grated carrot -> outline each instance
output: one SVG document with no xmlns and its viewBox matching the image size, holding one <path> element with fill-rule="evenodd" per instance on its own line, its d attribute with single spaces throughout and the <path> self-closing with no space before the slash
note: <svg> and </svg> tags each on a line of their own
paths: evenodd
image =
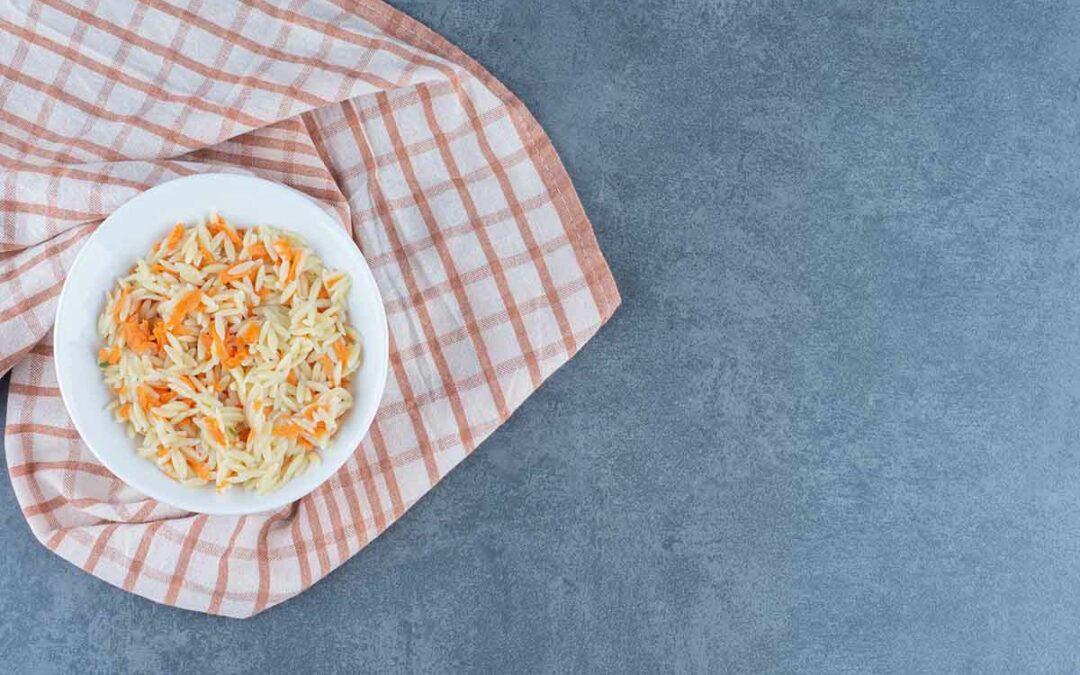
<svg viewBox="0 0 1080 675">
<path fill-rule="evenodd" d="M 211 476 L 209 469 L 204 463 L 196 459 L 187 456 L 187 463 L 194 471 L 199 478 L 203 480 L 209 480 Z"/>
<path fill-rule="evenodd" d="M 160 319 L 154 319 L 152 332 L 157 346 L 158 353 L 164 353 L 164 348 L 167 343 L 166 333 L 166 329 L 163 323 Z"/>
<path fill-rule="evenodd" d="M 236 368 L 242 364 L 247 355 L 246 351 L 237 349 L 224 362 L 224 366 L 229 369 Z"/>
<path fill-rule="evenodd" d="M 125 403 L 119 407 L 117 411 L 118 415 L 121 420 L 130 420 L 131 404 L 129 403 Z"/>
<path fill-rule="evenodd" d="M 260 326 L 257 322 L 252 322 L 242 331 L 238 334 L 241 340 L 246 343 L 252 343 L 258 338 L 260 330 Z"/>
<path fill-rule="evenodd" d="M 293 423 L 283 423 L 272 428 L 272 435 L 276 437 L 291 438 L 297 437 L 302 431 L 301 427 Z"/>
<path fill-rule="evenodd" d="M 281 257 L 285 258 L 290 257 L 294 249 L 293 248 L 290 241 L 285 238 L 278 238 L 273 245 L 275 250 L 279 255 Z"/>
<path fill-rule="evenodd" d="M 128 346 L 138 353 L 143 353 L 149 348 L 150 344 L 148 339 L 146 321 L 139 323 L 132 321 L 127 321 L 122 324 L 121 329 L 121 333 Z"/>
<path fill-rule="evenodd" d="M 290 384 L 294 386 L 298 384 L 298 378 L 296 374 L 295 370 L 290 370 L 287 376 L 286 381 Z"/>
<path fill-rule="evenodd" d="M 226 446 L 226 440 L 222 431 L 213 418 L 203 417 L 203 421 L 204 427 L 214 441 L 221 446 Z"/>
<path fill-rule="evenodd" d="M 242 246 L 242 240 L 238 232 L 232 228 L 230 224 L 225 219 L 218 215 L 218 222 L 221 230 L 225 232 L 226 236 L 232 241 L 235 246 Z"/>
<path fill-rule="evenodd" d="M 184 231 L 184 227 L 182 223 L 178 223 L 165 240 L 162 245 L 165 251 L 168 252 L 173 250 L 179 242 L 183 235 Z"/>
<path fill-rule="evenodd" d="M 186 375 L 181 375 L 180 379 L 193 390 L 197 392 L 198 390 L 196 387 L 195 383 L 191 377 L 185 374 Z"/>
<path fill-rule="evenodd" d="M 314 446 L 306 439 L 301 436 L 298 440 L 298 444 L 305 449 L 309 451 L 314 450 Z"/>
<path fill-rule="evenodd" d="M 290 261 L 289 267 L 285 277 L 284 282 L 286 285 L 292 282 L 296 277 L 299 268 L 303 265 L 304 255 L 302 251 L 300 254 L 292 258 Z"/>
<path fill-rule="evenodd" d="M 339 339 L 332 345 L 340 361 L 344 364 L 348 362 L 350 351 L 344 339 Z"/>
<path fill-rule="evenodd" d="M 249 254 L 250 258 L 254 260 L 261 260 L 270 261 L 271 259 L 267 250 L 262 242 L 259 241 L 250 247 Z"/>
<path fill-rule="evenodd" d="M 159 457 L 163 457 L 167 455 L 169 451 L 168 450 L 165 446 L 159 446 L 159 448 L 157 452 L 157 456 Z"/>
<path fill-rule="evenodd" d="M 151 404 L 156 404 L 158 401 L 158 396 L 156 392 L 148 386 L 141 385 L 137 387 L 137 399 L 140 407 L 145 411 L 149 411 Z"/>
<path fill-rule="evenodd" d="M 202 303 L 202 293 L 198 290 L 192 290 L 187 293 L 174 305 L 173 312 L 166 322 L 166 328 L 172 330 L 181 323 L 189 312 L 199 307 Z"/>
</svg>

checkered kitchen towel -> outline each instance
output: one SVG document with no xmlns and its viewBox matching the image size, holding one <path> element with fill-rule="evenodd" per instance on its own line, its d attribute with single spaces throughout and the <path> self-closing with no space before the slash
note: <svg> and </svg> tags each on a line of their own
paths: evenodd
<svg viewBox="0 0 1080 675">
<path fill-rule="evenodd" d="M 6 460 L 14 491 L 34 534 L 55 553 L 110 583 L 162 603 L 243 618 L 296 595 L 356 553 L 400 516 L 488 435 L 611 316 L 620 298 L 566 172 L 542 129 L 509 91 L 447 41 L 396 10 L 374 0 L 251 0 L 246 3 L 109 0 L 17 0 L 0 7 L 0 372 L 12 371 L 6 434 Z M 50 331 L 60 286 L 81 243 L 104 217 L 143 189 L 180 176 L 217 170 L 253 174 L 291 185 L 315 199 L 347 226 L 373 268 L 387 307 L 391 336 L 391 373 L 377 421 L 351 460 L 322 489 L 278 512 L 237 518 L 188 514 L 154 501 L 125 486 L 93 459 L 65 413 L 53 373 Z"/>
</svg>

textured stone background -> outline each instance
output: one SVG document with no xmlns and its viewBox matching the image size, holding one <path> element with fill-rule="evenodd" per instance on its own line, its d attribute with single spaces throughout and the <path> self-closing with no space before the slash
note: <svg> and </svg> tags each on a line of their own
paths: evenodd
<svg viewBox="0 0 1080 675">
<path fill-rule="evenodd" d="M 1059 672 L 1080 669 L 1080 341 L 1080 217 L 1080 6 L 1062 2 L 842 2 L 560 0 L 402 1 L 394 3 L 452 39 L 515 90 L 547 128 L 573 176 L 625 299 L 613 321 L 477 452 L 379 540 L 306 594 L 247 622 L 229 621 L 167 608 L 112 589 L 35 544 L 5 481 L 0 481 L 0 667 L 4 672 L 636 672 Z"/>
</svg>

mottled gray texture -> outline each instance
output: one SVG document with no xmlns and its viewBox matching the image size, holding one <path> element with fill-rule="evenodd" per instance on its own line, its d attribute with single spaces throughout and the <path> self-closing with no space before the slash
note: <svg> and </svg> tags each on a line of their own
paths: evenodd
<svg viewBox="0 0 1080 675">
<path fill-rule="evenodd" d="M 521 96 L 548 130 L 572 174 L 624 296 L 614 320 L 475 454 L 380 539 L 309 592 L 248 622 L 231 621 L 165 608 L 112 588 L 58 559 L 33 541 L 8 487 L 0 486 L 0 660 L 25 672 L 281 672 L 422 671 L 1062 672 L 1080 668 L 1080 315 L 1080 7 L 1061 2 L 855 2 L 432 0 L 397 3 L 475 56 Z"/>
</svg>

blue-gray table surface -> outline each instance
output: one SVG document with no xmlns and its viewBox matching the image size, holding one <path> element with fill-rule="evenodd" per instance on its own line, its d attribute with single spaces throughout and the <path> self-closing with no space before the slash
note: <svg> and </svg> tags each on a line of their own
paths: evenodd
<svg viewBox="0 0 1080 675">
<path fill-rule="evenodd" d="M 1063 672 L 1080 668 L 1080 44 L 1080 5 L 1059 2 L 864 2 L 403 0 L 395 3 L 474 55 L 523 99 L 551 135 L 576 184 L 625 299 L 614 319 L 472 456 L 377 541 L 304 595 L 244 622 L 163 607 L 112 588 L 54 556 L 33 540 L 6 481 L 0 489 L 0 672 L 719 672 Z"/>
</svg>

